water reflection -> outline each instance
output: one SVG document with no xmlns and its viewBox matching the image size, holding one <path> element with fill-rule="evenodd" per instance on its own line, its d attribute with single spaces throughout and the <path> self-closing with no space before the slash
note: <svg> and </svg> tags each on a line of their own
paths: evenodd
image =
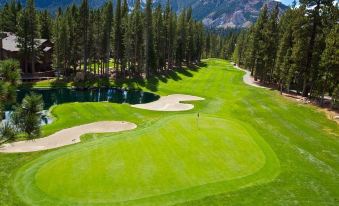
<svg viewBox="0 0 339 206">
<path fill-rule="evenodd" d="M 145 92 L 137 90 L 125 90 L 113 88 L 108 89 L 91 89 L 85 90 L 63 89 L 50 89 L 28 90 L 21 90 L 17 92 L 17 102 L 21 102 L 24 97 L 32 91 L 33 92 L 42 95 L 44 102 L 46 111 L 52 106 L 64 103 L 75 102 L 103 102 L 122 103 L 137 104 L 148 103 L 159 99 L 159 96 L 152 93 Z"/>
<path fill-rule="evenodd" d="M 41 124 L 44 125 L 50 124 L 52 122 L 52 118 L 49 117 L 47 111 L 51 106 L 60 104 L 64 103 L 79 102 L 105 102 L 120 103 L 138 104 L 147 103 L 158 100 L 159 96 L 152 93 L 140 91 L 141 90 L 126 90 L 114 88 L 107 89 L 90 89 L 86 90 L 64 89 L 43 89 L 25 90 L 21 90 L 17 91 L 17 103 L 21 103 L 24 97 L 31 92 L 42 95 L 44 103 L 44 110 L 42 116 Z M 3 114 L 3 122 L 7 122 L 10 120 L 12 105 L 7 105 L 6 108 L 7 111 Z"/>
</svg>

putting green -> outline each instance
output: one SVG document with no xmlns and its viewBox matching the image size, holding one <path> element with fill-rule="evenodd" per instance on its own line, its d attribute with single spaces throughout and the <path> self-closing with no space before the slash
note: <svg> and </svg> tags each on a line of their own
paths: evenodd
<svg viewBox="0 0 339 206">
<path fill-rule="evenodd" d="M 168 117 L 145 129 L 123 133 L 119 135 L 106 135 L 102 137 L 102 141 L 92 141 L 46 154 L 20 169 L 14 181 L 15 188 L 25 202 L 35 205 L 92 205 L 119 204 L 123 203 L 127 205 L 167 205 L 202 198 L 207 196 L 241 188 L 248 185 L 270 180 L 276 176 L 279 171 L 279 163 L 271 149 L 253 129 L 234 120 L 227 120 L 209 116 L 202 116 L 198 119 L 195 114 Z M 262 170 L 265 174 L 261 175 Z"/>
</svg>

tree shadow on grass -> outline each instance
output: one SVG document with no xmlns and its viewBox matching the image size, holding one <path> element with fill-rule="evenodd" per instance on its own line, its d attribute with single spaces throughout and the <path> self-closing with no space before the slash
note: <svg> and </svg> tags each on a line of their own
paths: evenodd
<svg viewBox="0 0 339 206">
<path fill-rule="evenodd" d="M 146 85 L 146 81 L 140 76 L 134 76 L 130 78 L 118 78 L 114 81 L 114 85 L 121 88 L 122 87 L 125 85 L 130 89 L 138 89 L 140 87 L 145 87 Z"/>
<path fill-rule="evenodd" d="M 39 82 L 23 82 L 19 87 L 19 89 L 32 89 L 36 87 L 43 87 L 55 89 L 60 88 L 67 88 L 70 82 L 62 79 L 55 79 L 51 80 L 45 80 L 46 82 L 46 84 L 42 84 L 41 81 L 39 85 Z"/>
<path fill-rule="evenodd" d="M 148 78 L 146 82 L 146 88 L 153 92 L 154 92 L 158 91 L 159 79 L 155 76 L 151 76 L 153 77 Z"/>
<path fill-rule="evenodd" d="M 207 66 L 207 64 L 202 62 L 200 63 L 195 65 L 191 65 L 183 67 L 179 67 L 175 68 L 172 70 L 164 71 L 160 73 L 156 74 L 153 74 L 150 78 L 146 80 L 146 85 L 145 87 L 151 91 L 155 92 L 158 91 L 158 86 L 160 81 L 164 83 L 167 83 L 169 79 L 170 80 L 179 81 L 183 79 L 179 76 L 182 75 L 188 77 L 192 77 L 195 75 L 191 72 L 196 72 L 203 68 Z"/>
<path fill-rule="evenodd" d="M 193 75 L 190 71 L 189 69 L 183 68 L 179 68 L 175 71 L 187 77 L 193 77 Z"/>
<path fill-rule="evenodd" d="M 50 84 L 52 88 L 65 88 L 67 87 L 69 82 L 61 79 L 58 80 L 57 78 L 56 80 L 51 82 L 51 84 Z"/>
<path fill-rule="evenodd" d="M 190 77 L 190 78 L 194 76 L 193 72 L 196 72 L 202 68 L 206 68 L 207 64 L 203 62 L 197 64 L 181 67 L 177 67 L 170 70 L 163 71 L 152 75 L 147 79 L 141 76 L 133 76 L 126 78 L 122 75 L 115 77 L 114 83 L 106 79 L 105 81 L 96 79 L 95 84 L 93 82 L 84 84 L 73 84 L 73 86 L 86 88 L 92 86 L 96 85 L 100 87 L 109 87 L 114 86 L 119 88 L 126 87 L 129 89 L 139 89 L 143 87 L 148 89 L 153 92 L 158 91 L 159 82 L 167 83 L 169 79 L 170 80 L 178 81 L 182 80 L 182 76 Z M 67 87 L 68 82 L 58 82 L 56 81 L 51 84 L 51 87 Z"/>
<path fill-rule="evenodd" d="M 203 68 L 206 68 L 207 66 L 208 65 L 204 62 L 200 62 L 194 65 L 190 65 L 188 68 L 189 70 L 194 71 L 198 71 Z"/>
</svg>

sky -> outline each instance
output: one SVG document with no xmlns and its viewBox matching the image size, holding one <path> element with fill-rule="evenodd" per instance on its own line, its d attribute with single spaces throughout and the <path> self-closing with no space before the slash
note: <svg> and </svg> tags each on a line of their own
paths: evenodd
<svg viewBox="0 0 339 206">
<path fill-rule="evenodd" d="M 294 0 L 277 0 L 285 4 L 286 5 L 291 5 L 293 1 Z"/>
</svg>

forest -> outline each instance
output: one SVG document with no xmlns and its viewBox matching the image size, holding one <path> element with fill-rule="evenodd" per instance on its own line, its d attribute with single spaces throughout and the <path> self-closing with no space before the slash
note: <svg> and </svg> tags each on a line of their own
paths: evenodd
<svg viewBox="0 0 339 206">
<path fill-rule="evenodd" d="M 140 77 L 147 78 L 154 74 L 165 72 L 184 65 L 189 66 L 196 64 L 203 58 L 224 56 L 227 49 L 225 45 L 226 37 L 213 31 L 206 30 L 201 22 L 192 19 L 192 9 L 188 8 L 177 14 L 172 10 L 169 1 L 163 9 L 159 4 L 155 9 L 152 0 L 148 0 L 145 8 L 141 8 L 141 0 L 135 1 L 135 5 L 128 5 L 127 1 L 117 1 L 115 7 L 110 0 L 103 6 L 99 8 L 90 8 L 87 0 L 83 0 L 80 6 L 72 5 L 64 10 L 60 9 L 54 14 L 44 11 L 36 10 L 33 0 L 28 0 L 24 8 L 19 1 L 13 0 L 4 6 L 0 13 L 0 31 L 16 33 L 20 44 L 20 49 L 23 58 L 38 60 L 39 56 L 35 50 L 36 38 L 50 39 L 53 43 L 53 69 L 61 76 L 65 78 L 75 78 L 77 71 L 84 71 L 87 76 L 96 76 L 105 77 L 112 76 L 123 79 L 133 77 Z"/>
<path fill-rule="evenodd" d="M 280 14 L 278 8 L 270 10 L 265 6 L 261 11 L 260 15 L 256 23 L 250 28 L 241 32 L 237 38 L 235 50 L 232 59 L 239 65 L 250 71 L 254 78 L 264 84 L 276 86 L 282 92 L 295 92 L 303 96 L 318 99 L 320 104 L 324 105 L 324 100 L 327 95 L 332 97 L 332 106 L 338 106 L 339 94 L 339 24 L 338 26 L 339 14 L 338 3 L 334 4 L 333 0 L 300 0 L 300 5 L 296 7 L 296 3 L 284 13 Z"/>
</svg>

